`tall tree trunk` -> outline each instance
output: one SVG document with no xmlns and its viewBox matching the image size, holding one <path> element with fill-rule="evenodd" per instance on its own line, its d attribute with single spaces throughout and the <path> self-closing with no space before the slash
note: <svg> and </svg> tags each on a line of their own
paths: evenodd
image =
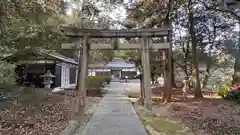
<svg viewBox="0 0 240 135">
<path fill-rule="evenodd" d="M 78 67 L 79 65 L 78 70 L 77 77 L 78 75 L 77 79 L 76 90 L 80 90 L 78 89 L 80 86 L 80 80 L 81 68 L 80 67 L 82 60 L 81 53 L 83 52 L 80 50 L 76 51 L 78 52 Z M 83 12 L 84 14 L 83 10 L 83 6 L 85 1 L 83 0 L 81 2 L 80 13 L 79 11 L 80 15 L 80 28 L 83 28 L 84 24 L 83 26 Z M 80 39 L 79 46 L 82 45 L 83 47 L 83 41 L 81 40 Z M 75 11 L 74 17 L 78 17 L 78 15 Z"/>
<path fill-rule="evenodd" d="M 6 4 L 5 0 L 4 2 L 0 2 L 0 34 L 3 34 L 4 30 L 5 32 L 6 25 L 7 24 L 5 24 L 7 20 L 6 19 L 7 15 L 6 11 L 7 13 L 6 9 L 7 11 L 6 7 L 5 2 Z"/>
<path fill-rule="evenodd" d="M 81 70 L 79 69 L 81 69 L 79 66 L 77 76 L 77 81 L 75 89 L 78 90 L 80 83 L 79 78 L 80 80 L 80 76 Z M 81 50 L 79 50 L 78 53 L 78 66 L 82 65 L 81 64 Z"/>
<path fill-rule="evenodd" d="M 235 84 L 239 84 L 240 82 L 240 60 L 237 56 L 235 59 L 234 67 L 234 71 L 232 84 L 234 85 Z"/>
<path fill-rule="evenodd" d="M 184 71 L 186 76 L 189 76 L 188 65 L 188 59 L 190 50 L 188 49 L 190 49 L 189 44 L 190 43 L 187 43 L 185 48 L 183 45 L 184 59 Z"/>
<path fill-rule="evenodd" d="M 195 98 L 201 98 L 203 97 L 201 87 L 199 75 L 198 59 L 197 56 L 197 45 L 195 29 L 194 24 L 194 20 L 193 5 L 192 0 L 188 0 L 188 16 L 189 26 L 190 42 L 192 46 L 192 62 L 194 70 L 192 71 L 194 72 L 192 77 L 193 77 L 194 90 L 195 94 Z"/>
<path fill-rule="evenodd" d="M 172 87 L 176 88 L 177 87 L 175 81 L 175 76 L 174 65 L 173 56 L 171 61 L 172 67 L 171 71 L 172 70 L 171 72 L 172 74 L 171 81 Z"/>
<path fill-rule="evenodd" d="M 209 78 L 212 66 L 212 62 L 213 62 L 211 58 L 212 54 L 212 50 L 215 43 L 216 35 L 217 28 L 216 27 L 216 18 L 213 18 L 213 24 L 212 22 L 213 28 L 213 32 L 212 43 L 209 48 L 208 55 L 210 59 L 207 60 L 206 67 L 206 73 L 203 80 L 202 87 L 202 88 L 206 88 L 207 83 Z M 209 41 L 211 41 L 211 38 L 209 34 Z"/>
<path fill-rule="evenodd" d="M 233 79 L 232 84 L 234 85 L 235 84 L 239 84 L 240 82 L 240 57 L 239 59 L 240 55 L 240 18 L 238 21 L 239 29 L 238 44 L 236 48 L 235 58 L 234 69 Z"/>
<path fill-rule="evenodd" d="M 173 65 L 172 52 L 172 16 L 171 16 L 173 8 L 174 0 L 169 0 L 168 3 L 168 13 L 166 18 L 166 22 L 165 22 L 167 25 L 171 30 L 171 31 L 170 31 L 168 36 L 170 45 L 168 50 L 166 54 L 167 55 L 166 59 L 167 57 L 167 61 L 166 65 L 167 63 L 165 70 L 165 77 L 164 81 L 167 78 L 167 81 L 165 85 L 165 87 L 167 83 L 167 88 L 166 86 L 164 91 L 163 98 L 163 102 L 167 103 L 167 102 L 171 101 L 172 95 L 172 84 L 174 80 L 173 78 L 174 74 L 172 73 L 175 73 L 171 71 L 173 71 Z M 166 76 L 167 74 L 167 77 Z"/>
<path fill-rule="evenodd" d="M 170 80 L 169 77 L 169 71 L 168 64 L 169 66 L 168 62 L 169 62 L 167 57 L 169 56 L 168 53 L 168 51 L 164 51 L 163 57 L 164 59 L 165 64 L 164 65 L 164 89 L 162 97 L 163 97 L 163 102 L 166 103 L 170 101 L 168 100 L 170 95 L 169 88 L 169 83 L 172 83 L 168 81 Z"/>
<path fill-rule="evenodd" d="M 209 62 L 207 62 L 206 67 L 206 75 L 205 73 L 202 85 L 202 88 L 206 88 L 207 83 L 209 78 L 211 66 L 211 63 Z"/>
<path fill-rule="evenodd" d="M 189 45 L 187 42 L 186 44 L 183 42 L 181 42 L 183 40 L 181 30 L 178 29 L 178 34 L 180 39 L 180 45 L 182 48 L 182 52 L 184 53 L 183 70 L 186 76 L 189 76 L 188 69 L 188 58 L 190 50 L 189 49 Z M 176 23 L 180 23 L 179 16 L 176 12 L 175 18 L 178 22 Z"/>
</svg>

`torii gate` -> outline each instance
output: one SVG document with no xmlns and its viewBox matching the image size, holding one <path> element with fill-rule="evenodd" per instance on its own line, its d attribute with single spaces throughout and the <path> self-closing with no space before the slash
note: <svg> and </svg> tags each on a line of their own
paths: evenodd
<svg viewBox="0 0 240 135">
<path fill-rule="evenodd" d="M 81 61 L 79 67 L 80 73 L 78 81 L 80 85 L 78 88 L 78 93 L 79 99 L 78 104 L 78 108 L 79 112 L 84 105 L 84 101 L 86 94 L 86 80 L 88 72 L 88 60 L 89 50 L 99 50 L 104 49 L 104 50 L 108 49 L 112 50 L 117 49 L 129 50 L 133 49 L 137 49 L 141 50 L 142 59 L 143 75 L 144 106 L 150 109 L 152 108 L 152 95 L 151 86 L 150 82 L 151 82 L 150 72 L 149 49 L 164 49 L 169 51 L 168 60 L 168 69 L 172 72 L 171 55 L 172 50 L 171 43 L 171 30 L 167 28 L 140 29 L 122 30 L 98 29 L 81 29 L 67 26 L 63 26 L 63 31 L 67 37 L 75 39 L 82 39 L 82 45 L 80 42 L 74 43 L 68 43 L 62 44 L 62 49 L 81 49 Z M 116 40 L 119 38 L 139 38 L 141 43 L 120 43 Z M 90 39 L 94 39 L 95 38 L 107 38 L 113 39 L 111 43 L 90 43 Z M 168 86 L 171 88 L 171 79 L 172 75 L 169 71 L 167 77 L 169 84 Z M 149 43 L 149 38 L 154 38 L 161 39 L 156 43 Z"/>
</svg>

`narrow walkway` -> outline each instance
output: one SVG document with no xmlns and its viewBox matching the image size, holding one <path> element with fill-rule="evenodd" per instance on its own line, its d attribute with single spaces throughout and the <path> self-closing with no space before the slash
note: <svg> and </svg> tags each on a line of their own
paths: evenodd
<svg viewBox="0 0 240 135">
<path fill-rule="evenodd" d="M 106 95 L 102 100 L 99 105 L 96 109 L 95 112 L 85 128 L 81 134 L 82 135 L 147 135 L 147 133 L 143 125 L 138 117 L 129 100 L 126 99 L 126 93 L 124 89 L 128 87 L 129 88 L 131 84 L 127 84 L 116 82 L 114 82 L 105 88 L 109 91 Z M 136 83 L 135 86 L 136 88 Z"/>
</svg>

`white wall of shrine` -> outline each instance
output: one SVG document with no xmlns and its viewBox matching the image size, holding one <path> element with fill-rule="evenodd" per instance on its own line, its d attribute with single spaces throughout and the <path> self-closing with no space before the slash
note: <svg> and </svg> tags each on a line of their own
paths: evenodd
<svg viewBox="0 0 240 135">
<path fill-rule="evenodd" d="M 75 67 L 77 66 L 72 66 L 68 64 L 64 63 L 59 63 L 58 65 L 62 66 L 61 67 L 61 85 L 60 87 L 64 89 L 64 88 L 68 88 L 76 86 L 76 82 L 75 84 L 70 84 L 70 68 Z M 78 70 L 76 70 L 76 79 L 77 81 L 77 76 Z"/>
<path fill-rule="evenodd" d="M 70 86 L 70 68 L 66 66 L 62 66 L 61 82 L 61 88 L 66 88 Z"/>
</svg>

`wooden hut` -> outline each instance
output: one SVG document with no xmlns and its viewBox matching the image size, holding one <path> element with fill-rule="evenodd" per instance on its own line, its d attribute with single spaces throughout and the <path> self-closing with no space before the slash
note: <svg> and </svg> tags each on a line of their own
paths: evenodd
<svg viewBox="0 0 240 135">
<path fill-rule="evenodd" d="M 55 77 L 53 78 L 53 82 L 51 86 L 51 88 L 61 88 L 63 89 L 73 87 L 76 85 L 77 79 L 78 62 L 71 58 L 66 57 L 58 53 L 52 51 L 44 50 L 33 50 L 29 49 L 24 51 L 18 52 L 12 55 L 5 58 L 4 60 L 5 60 L 9 62 L 14 63 L 17 65 L 15 70 L 17 75 L 17 79 L 16 80 L 19 85 L 33 85 L 36 87 L 42 88 L 44 87 L 43 80 L 40 76 L 44 74 L 49 70 Z"/>
</svg>

